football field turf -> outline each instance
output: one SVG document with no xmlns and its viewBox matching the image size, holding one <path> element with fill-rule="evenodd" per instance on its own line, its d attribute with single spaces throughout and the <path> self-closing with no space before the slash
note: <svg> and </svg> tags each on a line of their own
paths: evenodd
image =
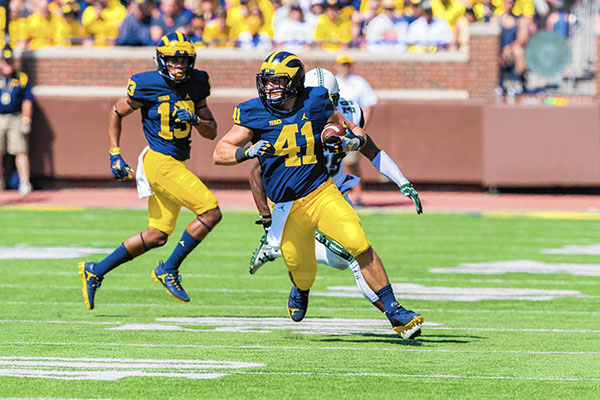
<svg viewBox="0 0 600 400">
<path fill-rule="evenodd" d="M 248 274 L 248 261 L 263 231 L 253 223 L 256 213 L 225 210 L 223 221 L 188 258 L 181 269 L 182 283 L 192 300 L 188 305 L 176 302 L 149 276 L 154 267 L 168 256 L 192 214 L 182 211 L 177 230 L 165 247 L 152 251 L 108 273 L 96 297 L 96 310 L 85 310 L 77 268 L 78 261 L 100 259 L 129 235 L 146 228 L 145 210 L 28 210 L 4 208 L 0 210 L 0 398 L 195 399 L 199 398 L 410 399 L 593 399 L 600 393 L 600 221 L 591 214 L 546 214 L 538 215 L 468 214 L 360 213 L 367 235 L 384 262 L 400 303 L 425 315 L 424 335 L 415 340 L 402 340 L 379 312 L 360 296 L 351 273 L 320 266 L 311 294 L 306 320 L 295 324 L 287 317 L 286 303 L 291 284 L 281 259 L 264 266 L 254 277 Z"/>
</svg>

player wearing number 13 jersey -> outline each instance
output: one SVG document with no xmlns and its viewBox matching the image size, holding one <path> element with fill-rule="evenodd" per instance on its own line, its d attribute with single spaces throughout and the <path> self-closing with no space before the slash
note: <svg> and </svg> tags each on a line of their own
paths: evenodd
<svg viewBox="0 0 600 400">
<path fill-rule="evenodd" d="M 383 265 L 367 239 L 357 214 L 330 179 L 322 152 L 324 146 L 335 152 L 359 151 L 365 143 L 365 134 L 362 129 L 346 119 L 336 110 L 326 88 L 319 87 L 308 88 L 304 86 L 305 71 L 302 61 L 292 53 L 279 51 L 267 56 L 257 76 L 258 98 L 241 104 L 234 110 L 234 125 L 217 144 L 213 156 L 217 165 L 235 165 L 252 158 L 259 159 L 266 194 L 274 203 L 272 224 L 268 236 L 269 244 L 280 249 L 292 282 L 287 308 L 291 319 L 298 322 L 304 318 L 308 305 L 308 295 L 316 276 L 315 237 L 316 229 L 343 246 L 358 262 L 368 285 L 378 295 L 395 330 L 403 337 L 411 338 L 419 334 L 423 319 L 421 315 L 401 307 L 396 300 Z M 320 133 L 328 122 L 345 123 L 349 129 L 346 136 L 331 144 L 322 144 Z"/>
<path fill-rule="evenodd" d="M 188 225 L 169 258 L 157 266 L 151 273 L 152 278 L 163 285 L 169 295 L 182 302 L 189 302 L 189 297 L 181 285 L 178 271 L 183 260 L 190 253 L 221 219 L 217 200 L 200 179 L 186 167 L 186 161 L 189 157 L 192 129 L 211 141 L 216 137 L 216 124 L 206 101 L 211 91 L 207 72 L 194 70 L 196 55 L 192 42 L 180 32 L 174 32 L 160 38 L 156 51 L 157 71 L 145 72 L 131 76 L 127 88 L 127 96 L 118 100 L 110 113 L 108 132 L 110 147 L 110 160 L 112 173 L 117 180 L 133 179 L 133 171 L 121 156 L 119 145 L 121 133 L 121 120 L 136 110 L 141 109 L 143 130 L 149 146 L 139 156 L 136 178 L 140 198 L 148 197 L 149 224 L 147 229 L 128 238 L 108 256 L 99 262 L 79 262 L 79 271 L 82 281 L 84 300 L 88 309 L 94 309 L 95 294 L 107 272 L 153 248 L 165 245 L 168 237 L 173 233 L 181 207 L 186 207 L 197 216 Z"/>
</svg>

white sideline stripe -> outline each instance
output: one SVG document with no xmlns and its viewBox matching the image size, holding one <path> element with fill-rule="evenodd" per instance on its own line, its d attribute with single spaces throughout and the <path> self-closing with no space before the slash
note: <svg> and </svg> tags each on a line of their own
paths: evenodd
<svg viewBox="0 0 600 400">
<path fill-rule="evenodd" d="M 419 308 L 418 312 L 465 313 L 509 313 L 514 314 L 515 310 L 498 310 L 476 309 L 435 309 Z M 149 307 L 153 308 L 157 307 L 166 308 L 179 308 L 183 306 L 178 304 L 136 303 L 102 303 L 102 307 Z M 522 312 L 530 314 L 567 315 L 600 315 L 600 311 L 574 311 L 530 310 L 525 310 Z M 40 302 L 18 301 L 0 301 L 0 304 L 11 305 L 51 305 L 55 306 L 59 305 L 68 306 L 82 306 L 83 302 Z M 282 306 L 247 306 L 239 305 L 235 307 L 239 309 L 264 310 L 281 310 Z M 230 309 L 230 306 L 206 305 L 186 304 L 185 308 L 212 309 Z M 311 310 L 336 311 L 347 311 L 349 308 L 339 307 L 323 307 L 311 306 Z M 375 312 L 375 309 L 369 309 Z"/>
<path fill-rule="evenodd" d="M 295 346 L 280 346 L 242 345 L 238 346 L 228 345 L 206 345 L 184 344 L 137 344 L 115 343 L 94 343 L 94 346 L 117 347 L 143 347 L 187 348 L 214 349 L 247 349 L 268 350 L 315 351 L 330 350 L 334 351 L 341 350 L 345 351 L 349 350 L 354 351 L 416 352 L 431 353 L 458 353 L 481 354 L 512 354 L 535 355 L 600 355 L 600 352 L 540 351 L 498 350 L 469 350 L 447 349 L 428 349 L 406 348 L 378 348 L 333 346 L 317 347 Z M 0 342 L 0 345 L 21 345 L 28 346 L 32 345 L 53 346 L 89 346 L 89 343 L 57 342 Z"/>
<path fill-rule="evenodd" d="M 427 330 L 441 330 L 452 331 L 456 330 L 463 331 L 478 331 L 501 332 L 529 332 L 552 333 L 589 333 L 596 334 L 600 333 L 600 330 L 576 329 L 553 329 L 517 328 L 484 328 L 462 327 L 451 327 L 431 326 L 427 326 Z M 80 324 L 103 325 L 121 325 L 121 322 L 101 322 L 79 321 L 58 321 L 28 320 L 0 320 L 0 323 L 38 323 L 42 324 L 46 323 L 51 324 Z M 194 332 L 201 331 L 199 330 L 194 330 Z M 207 333 L 212 332 L 207 330 Z"/>
<path fill-rule="evenodd" d="M 231 373 L 239 374 L 260 375 L 285 375 L 308 376 L 345 376 L 368 377 L 403 378 L 414 378 L 421 379 L 425 378 L 442 379 L 468 379 L 491 380 L 512 380 L 535 381 L 554 381 L 577 382 L 599 382 L 600 378 L 550 377 L 536 377 L 514 376 L 482 376 L 476 375 L 472 376 L 464 375 L 434 374 L 401 374 L 379 373 L 358 372 L 338 373 L 310 372 L 257 372 L 235 371 L 231 371 Z"/>
</svg>

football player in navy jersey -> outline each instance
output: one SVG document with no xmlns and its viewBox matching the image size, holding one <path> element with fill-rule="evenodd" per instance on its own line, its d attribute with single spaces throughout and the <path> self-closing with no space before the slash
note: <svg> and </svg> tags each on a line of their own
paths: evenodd
<svg viewBox="0 0 600 400">
<path fill-rule="evenodd" d="M 357 214 L 330 179 L 326 166 L 320 134 L 327 122 L 345 123 L 349 132 L 336 142 L 327 145 L 330 151 L 339 152 L 359 151 L 365 143 L 363 130 L 337 112 L 326 88 L 304 86 L 305 70 L 302 61 L 292 53 L 277 50 L 265 59 L 257 76 L 258 97 L 240 104 L 233 110 L 234 125 L 217 144 L 212 158 L 219 165 L 234 165 L 253 158 L 259 158 L 266 194 L 273 203 L 273 219 L 268 238 L 270 244 L 280 248 L 292 282 L 287 308 L 291 319 L 298 322 L 304 318 L 308 305 L 308 296 L 316 275 L 315 236 L 316 228 L 342 246 L 358 261 L 365 280 L 382 302 L 395 331 L 404 338 L 412 338 L 420 334 L 423 316 L 400 306 L 396 300 L 384 266 L 367 239 Z"/>
<path fill-rule="evenodd" d="M 95 295 L 105 275 L 113 269 L 153 248 L 163 246 L 175 229 L 176 221 L 182 206 L 192 211 L 196 216 L 188 225 L 169 258 L 157 266 L 151 273 L 152 278 L 163 285 L 169 295 L 182 302 L 189 302 L 189 297 L 181 285 L 178 270 L 183 260 L 215 226 L 222 219 L 216 196 L 185 166 L 190 154 L 190 137 L 193 126 L 202 137 L 212 140 L 216 137 L 217 127 L 206 100 L 210 93 L 209 77 L 206 72 L 194 69 L 196 55 L 193 43 L 184 35 L 179 32 L 174 32 L 162 37 L 156 48 L 156 58 L 158 69 L 133 75 L 128 82 L 127 96 L 118 100 L 110 113 L 108 130 L 110 163 L 114 177 L 119 180 L 132 179 L 134 171 L 121 157 L 119 146 L 123 118 L 140 108 L 144 133 L 148 143 L 139 158 L 136 180 L 140 197 L 148 197 L 149 224 L 147 229 L 128 238 L 108 256 L 99 262 L 81 262 L 78 267 L 83 287 L 83 295 L 87 309 L 93 309 Z"/>
<path fill-rule="evenodd" d="M 363 296 L 381 311 L 385 313 L 385 308 L 377 296 L 365 282 L 359 264 L 347 251 L 317 230 L 315 239 L 316 257 L 318 263 L 330 266 L 339 270 L 350 269 Z M 265 228 L 265 233 L 261 238 L 260 242 L 251 259 L 249 273 L 253 274 L 267 262 L 272 261 L 281 256 L 280 249 L 271 247 L 267 240 L 267 234 L 271 225 L 272 217 L 264 189 L 260 164 L 256 161 L 250 172 L 249 182 L 260 217 L 256 222 Z M 365 145 L 359 152 L 370 160 L 375 168 L 398 185 L 402 194 L 411 199 L 415 204 L 417 214 L 423 213 L 419 195 L 394 162 L 384 150 L 380 150 L 369 135 Z M 340 97 L 339 88 L 335 74 L 323 68 L 315 68 L 306 73 L 305 86 L 321 86 L 327 89 L 337 110 L 346 118 L 360 127 L 364 128 L 364 118 L 360 106 L 351 100 Z M 326 166 L 333 182 L 349 203 L 348 192 L 359 183 L 360 177 L 343 173 L 342 162 L 347 153 L 335 153 L 325 150 Z"/>
</svg>

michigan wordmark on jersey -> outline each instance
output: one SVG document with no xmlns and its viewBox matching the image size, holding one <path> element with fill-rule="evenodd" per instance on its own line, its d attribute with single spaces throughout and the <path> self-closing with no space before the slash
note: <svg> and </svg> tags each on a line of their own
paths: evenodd
<svg viewBox="0 0 600 400">
<path fill-rule="evenodd" d="M 317 188 L 328 178 L 320 135 L 323 128 L 335 110 L 326 88 L 320 87 L 307 87 L 299 95 L 292 111 L 284 115 L 276 115 L 267 110 L 258 97 L 240 104 L 234 110 L 234 123 L 252 130 L 254 134 L 251 142 L 255 143 L 259 140 L 266 140 L 275 148 L 275 157 L 258 157 L 263 173 L 264 186 L 268 197 L 276 203 L 294 200 L 305 196 Z"/>
</svg>

